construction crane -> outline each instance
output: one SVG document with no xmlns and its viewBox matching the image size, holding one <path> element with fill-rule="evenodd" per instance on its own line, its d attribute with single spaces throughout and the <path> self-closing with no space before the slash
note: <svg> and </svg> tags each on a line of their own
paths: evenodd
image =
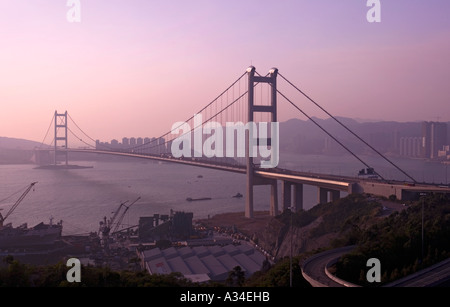
<svg viewBox="0 0 450 307">
<path fill-rule="evenodd" d="M 114 214 L 108 222 L 105 216 L 104 218 L 104 222 L 100 222 L 100 226 L 99 233 L 100 234 L 102 235 L 101 239 L 101 243 L 104 248 L 105 251 L 109 251 L 109 244 L 111 228 L 112 228 L 114 224 L 114 228 L 113 233 L 117 232 L 117 230 L 123 219 L 126 213 L 131 206 L 141 198 L 139 196 L 135 201 L 128 206 L 124 205 L 128 202 L 128 200 L 120 204 L 118 208 L 114 213 Z M 121 211 L 122 207 L 126 207 L 126 208 L 121 214 L 117 222 L 115 222 L 117 217 L 119 216 L 119 212 Z"/>
<path fill-rule="evenodd" d="M 104 238 L 108 237 L 112 226 L 119 213 L 121 209 L 128 201 L 129 200 L 126 201 L 121 203 L 118 208 L 114 213 L 114 214 L 110 219 L 108 222 L 105 215 L 104 220 L 104 221 L 99 224 L 101 225 L 99 231 L 102 235 L 103 239 Z"/>
<path fill-rule="evenodd" d="M 2 216 L 1 212 L 0 215 L 0 227 L 3 227 L 4 222 L 13 212 L 22 201 L 29 192 L 34 186 L 38 182 L 32 182 L 22 194 L 19 198 L 6 214 L 5 216 Z"/>
<path fill-rule="evenodd" d="M 124 202 L 120 204 L 120 205 L 116 211 L 114 213 L 113 217 L 109 220 L 108 225 L 107 224 L 109 230 L 110 230 L 114 223 L 122 207 L 126 205 L 125 204 L 129 201 L 128 200 Z"/>
<path fill-rule="evenodd" d="M 138 197 L 137 199 L 128 206 L 124 205 L 126 208 L 122 213 L 119 219 L 114 228 L 113 232 L 112 232 L 113 234 L 117 232 L 120 225 L 121 224 L 124 217 L 127 212 L 132 205 L 138 201 L 141 197 Z"/>
</svg>

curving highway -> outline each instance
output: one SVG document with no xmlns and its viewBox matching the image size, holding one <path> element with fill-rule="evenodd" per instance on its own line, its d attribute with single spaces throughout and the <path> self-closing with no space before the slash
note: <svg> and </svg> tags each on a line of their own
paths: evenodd
<svg viewBox="0 0 450 307">
<path fill-rule="evenodd" d="M 434 287 L 439 285 L 450 280 L 450 259 L 448 259 L 420 271 L 416 273 L 410 275 L 388 284 L 383 287 Z"/>
<path fill-rule="evenodd" d="M 330 250 L 314 255 L 304 261 L 301 267 L 304 278 L 314 287 L 359 287 L 359 286 L 340 279 L 327 272 L 327 268 L 343 255 L 351 251 L 356 246 L 348 246 L 346 247 Z M 393 282 L 385 285 L 382 287 L 432 287 L 439 286 L 444 283 L 450 281 L 450 258 L 441 262 L 415 273 Z"/>
<path fill-rule="evenodd" d="M 352 250 L 355 246 L 348 246 L 346 247 L 340 248 L 326 251 L 315 255 L 311 257 L 304 261 L 301 267 L 303 277 L 314 287 L 342 287 L 351 286 L 350 282 L 346 286 L 344 282 L 339 282 L 339 280 L 330 278 L 330 276 L 326 271 L 327 266 L 345 254 Z"/>
</svg>

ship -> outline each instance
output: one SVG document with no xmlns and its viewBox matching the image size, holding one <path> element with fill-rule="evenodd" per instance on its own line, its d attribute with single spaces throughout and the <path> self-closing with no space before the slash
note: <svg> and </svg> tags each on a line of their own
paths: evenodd
<svg viewBox="0 0 450 307">
<path fill-rule="evenodd" d="M 11 248 L 22 248 L 47 246 L 54 245 L 57 241 L 61 239 L 62 231 L 62 220 L 56 224 L 52 224 L 52 219 L 50 219 L 50 223 L 46 224 L 42 222 L 30 228 L 25 223 L 17 227 L 12 227 L 11 223 L 5 225 L 0 228 L 0 250 L 3 250 Z"/>
<path fill-rule="evenodd" d="M 41 246 L 47 246 L 52 245 L 61 238 L 62 230 L 62 221 L 56 224 L 53 224 L 53 218 L 50 218 L 50 224 L 45 224 L 42 222 L 33 227 L 29 228 L 26 222 L 18 227 L 14 228 L 11 223 L 4 224 L 5 220 L 9 217 L 37 182 L 32 182 L 26 189 L 15 203 L 4 216 L 0 213 L 0 250 L 7 250 L 11 248 L 25 248 Z"/>
</svg>

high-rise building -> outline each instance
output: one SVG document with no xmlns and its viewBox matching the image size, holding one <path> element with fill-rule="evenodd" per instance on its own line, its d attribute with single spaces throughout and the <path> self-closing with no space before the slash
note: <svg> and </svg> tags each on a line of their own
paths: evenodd
<svg viewBox="0 0 450 307">
<path fill-rule="evenodd" d="M 422 153 L 422 142 L 423 138 L 419 137 L 402 137 L 400 138 L 399 147 L 399 151 L 401 156 L 416 158 L 414 157 L 420 157 Z"/>
<path fill-rule="evenodd" d="M 423 139 L 422 148 L 422 156 L 425 158 L 435 159 L 438 158 L 438 151 L 441 150 L 444 145 L 447 145 L 447 124 L 438 122 L 422 122 L 422 135 Z"/>
</svg>

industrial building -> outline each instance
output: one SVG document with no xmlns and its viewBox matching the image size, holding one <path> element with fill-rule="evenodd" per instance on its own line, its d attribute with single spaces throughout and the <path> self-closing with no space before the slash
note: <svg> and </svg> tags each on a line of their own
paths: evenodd
<svg viewBox="0 0 450 307">
<path fill-rule="evenodd" d="M 142 242 L 149 242 L 162 239 L 171 240 L 184 240 L 189 239 L 193 232 L 192 223 L 193 213 L 189 212 L 175 212 L 171 210 L 169 215 L 163 215 L 155 214 L 149 217 L 140 217 L 138 230 L 139 236 L 139 240 Z"/>
<path fill-rule="evenodd" d="M 179 248 L 171 247 L 166 249 L 154 248 L 149 250 L 137 251 L 138 256 L 141 262 L 141 267 L 146 270 L 151 274 L 169 274 L 173 272 L 180 272 L 187 278 L 195 282 L 218 281 L 225 281 L 229 274 L 236 266 L 240 266 L 247 277 L 260 270 L 262 267 L 266 257 L 248 244 L 243 244 L 237 245 L 230 244 L 223 246 L 216 245 L 210 246 L 197 246 L 193 247 L 187 246 Z"/>
</svg>

